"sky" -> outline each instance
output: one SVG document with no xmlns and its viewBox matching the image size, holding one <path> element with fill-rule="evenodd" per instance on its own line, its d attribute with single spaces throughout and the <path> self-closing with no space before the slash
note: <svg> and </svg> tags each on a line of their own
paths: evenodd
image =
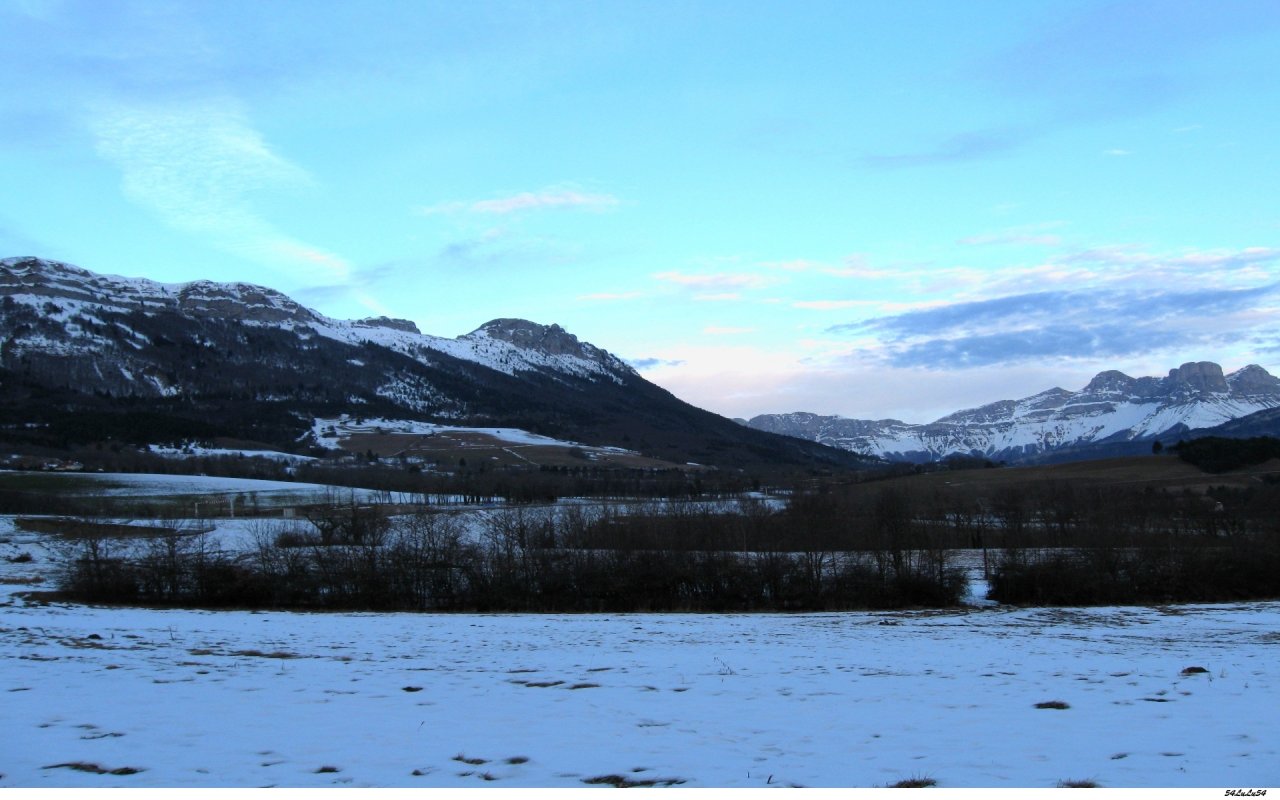
<svg viewBox="0 0 1280 800">
<path fill-rule="evenodd" d="M 644 376 L 690 402 L 731 417 L 797 411 L 923 423 L 964 407 L 1084 384 L 1102 369 L 1158 376 L 1186 361 L 1215 360 L 1229 371 L 1255 362 L 1280 375 L 1280 5 L 1270 0 L 1106 2 L 872 2 L 868 1 L 442 2 L 0 0 L 0 256 L 40 255 L 104 273 L 175 282 L 206 279 L 266 284 L 333 318 L 410 318 L 426 333 L 456 337 L 500 316 L 552 323 L 631 362 Z"/>
</svg>

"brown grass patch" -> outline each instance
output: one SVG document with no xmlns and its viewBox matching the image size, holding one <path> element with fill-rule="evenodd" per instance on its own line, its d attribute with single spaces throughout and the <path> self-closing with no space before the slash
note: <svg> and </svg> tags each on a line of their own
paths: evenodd
<svg viewBox="0 0 1280 800">
<path fill-rule="evenodd" d="M 43 767 L 41 769 L 50 769 L 65 768 L 87 773 L 103 775 L 107 774 L 114 775 L 132 775 L 144 771 L 140 768 L 126 767 L 122 767 L 111 769 L 102 767 L 96 764 L 85 762 L 67 762 Z"/>
<path fill-rule="evenodd" d="M 1095 781 L 1088 779 L 1082 779 L 1078 780 L 1062 780 L 1057 783 L 1057 788 L 1099 788 L 1099 786 Z"/>
<path fill-rule="evenodd" d="M 265 652 L 255 649 L 243 650 L 235 651 L 229 654 L 235 656 L 254 657 L 277 659 L 288 659 L 299 658 L 299 655 L 285 651 Z"/>
<path fill-rule="evenodd" d="M 686 779 L 672 778 L 640 779 L 631 779 L 617 774 L 610 774 L 582 779 L 582 783 L 589 785 L 610 785 L 616 788 L 626 788 L 683 785 Z"/>
<path fill-rule="evenodd" d="M 42 518 L 20 517 L 14 520 L 17 529 L 38 533 L 50 534 L 72 539 L 100 539 L 149 538 L 178 535 L 191 535 L 213 529 L 198 531 L 152 524 L 138 525 L 66 518 Z"/>
<path fill-rule="evenodd" d="M 888 786 L 887 788 L 927 788 L 936 786 L 937 780 L 927 776 L 912 776 L 912 777 L 900 780 L 897 782 Z"/>
</svg>

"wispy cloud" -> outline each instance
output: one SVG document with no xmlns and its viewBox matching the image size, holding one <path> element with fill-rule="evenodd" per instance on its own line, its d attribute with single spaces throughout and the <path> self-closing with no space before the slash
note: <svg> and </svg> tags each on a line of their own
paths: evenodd
<svg viewBox="0 0 1280 800">
<path fill-rule="evenodd" d="M 909 268 L 904 268 L 900 265 L 892 267 L 872 267 L 865 255 L 855 254 L 845 258 L 840 266 L 825 266 L 819 269 L 822 274 L 841 278 L 865 280 L 881 280 L 898 278 L 909 272 Z"/>
<path fill-rule="evenodd" d="M 622 301 L 641 298 L 645 296 L 645 293 L 637 291 L 616 293 L 604 292 L 579 295 L 575 299 L 586 302 L 605 302 Z"/>
<path fill-rule="evenodd" d="M 275 153 L 252 125 L 238 103 L 227 98 L 181 102 L 101 105 L 94 110 L 91 126 L 97 152 L 120 170 L 124 195 L 157 215 L 177 230 L 207 236 L 216 246 L 267 266 L 298 274 L 305 279 L 344 280 L 351 268 L 341 257 L 282 232 L 255 211 L 250 196 L 256 191 L 306 188 L 313 182 L 308 173 Z"/>
<path fill-rule="evenodd" d="M 885 268 L 872 268 L 866 256 L 860 253 L 854 253 L 835 264 L 830 262 L 800 258 L 783 261 L 762 262 L 760 266 L 773 270 L 799 274 L 822 275 L 843 278 L 872 280 L 899 277 L 902 273 L 901 267 Z"/>
<path fill-rule="evenodd" d="M 881 301 L 867 300 L 813 300 L 811 301 L 796 301 L 790 304 L 793 308 L 815 310 L 838 310 L 859 307 L 876 307 L 881 305 Z"/>
<path fill-rule="evenodd" d="M 460 238 L 445 243 L 437 252 L 436 259 L 443 265 L 458 268 L 488 268 L 519 264 L 560 264 L 569 263 L 581 257 L 581 248 L 573 243 L 554 238 L 522 235 L 515 230 L 504 227 L 495 227 L 470 235 L 462 234 Z"/>
<path fill-rule="evenodd" d="M 473 214 L 504 215 L 525 211 L 567 209 L 575 209 L 593 211 L 604 211 L 618 206 L 620 202 L 618 198 L 610 194 L 587 192 L 571 186 L 551 186 L 540 190 L 519 192 L 482 200 L 468 201 L 449 201 L 421 208 L 420 213 L 427 215 L 467 213 Z"/>
<path fill-rule="evenodd" d="M 626 359 L 628 364 L 640 371 L 645 371 L 663 367 L 676 367 L 684 365 L 686 362 L 682 359 L 665 359 L 653 357 L 641 357 L 643 358 Z"/>
<path fill-rule="evenodd" d="M 771 269 L 781 270 L 788 272 L 805 272 L 824 268 L 826 265 L 821 262 L 804 259 L 794 259 L 786 261 L 779 261 L 763 262 L 761 266 Z"/>
<path fill-rule="evenodd" d="M 1015 126 L 1006 126 L 962 132 L 953 135 L 926 149 L 890 154 L 871 154 L 857 160 L 864 167 L 880 169 L 900 169 L 971 161 L 1006 154 L 1019 148 L 1041 134 L 1033 127 Z"/>
<path fill-rule="evenodd" d="M 1250 247 L 1238 249 L 1190 250 L 1177 254 L 1151 253 L 1132 246 L 1112 245 L 1070 251 L 1056 258 L 1055 262 L 1064 265 L 1104 268 L 1110 271 L 1118 267 L 1128 268 L 1126 274 L 1139 278 L 1153 278 L 1153 284 L 1163 280 L 1162 275 L 1178 273 L 1185 277 L 1195 276 L 1204 280 L 1228 281 L 1239 276 L 1241 271 L 1280 261 L 1280 248 L 1264 247 Z"/>
<path fill-rule="evenodd" d="M 775 278 L 749 273 L 712 273 L 692 274 L 679 271 L 667 271 L 652 275 L 657 280 L 687 288 L 708 292 L 727 293 L 738 290 L 762 288 L 777 283 Z"/>
<path fill-rule="evenodd" d="M 1280 320 L 1280 308 L 1274 307 L 1274 298 L 1280 294 L 1280 282 L 1239 289 L 1155 290 L 1144 291 L 1104 289 L 1035 292 L 930 308 L 830 327 L 828 333 L 870 336 L 878 341 L 883 361 L 894 367 L 965 368 L 1048 358 L 1089 358 L 1127 356 L 1172 348 L 1217 347 L 1243 340 L 1253 331 L 1273 329 Z"/>
<path fill-rule="evenodd" d="M 1209 342 L 1174 328 L 1155 329 L 1151 326 L 1099 325 L 1084 327 L 1072 325 L 1051 325 L 1037 329 L 968 335 L 950 339 L 934 338 L 890 349 L 887 362 L 894 367 L 920 367 L 938 369 L 958 369 L 1020 363 L 1047 358 L 1098 358 L 1127 356 Z M 1228 335 L 1213 338 L 1216 344 L 1227 342 L 1235 337 Z"/>
</svg>

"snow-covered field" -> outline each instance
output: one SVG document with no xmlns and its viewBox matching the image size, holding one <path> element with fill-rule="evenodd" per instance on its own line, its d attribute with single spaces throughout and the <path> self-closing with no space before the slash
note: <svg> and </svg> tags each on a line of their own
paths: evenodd
<svg viewBox="0 0 1280 800">
<path fill-rule="evenodd" d="M 223 499 L 234 497 L 239 504 L 251 503 L 266 507 L 275 507 L 332 500 L 344 502 L 351 498 L 361 501 L 384 499 L 398 501 L 408 499 L 406 494 L 311 483 L 197 475 L 176 475 L 129 473 L 102 473 L 84 472 L 58 473 L 42 472 L 37 474 L 47 490 L 63 481 L 66 485 L 61 491 L 69 496 L 132 497 L 203 497 Z M 0 486 L 6 476 L 25 478 L 29 473 L 0 471 Z"/>
<path fill-rule="evenodd" d="M 177 459 L 200 457 L 262 458 L 297 463 L 318 461 L 316 458 L 277 451 L 269 450 L 235 449 L 208 447 L 196 445 L 188 445 L 180 448 L 153 445 L 148 448 L 150 452 L 160 455 Z"/>
<path fill-rule="evenodd" d="M 53 564 L 32 534 L 5 533 L 0 543 L 0 714 L 0 787 L 214 786 L 585 787 L 594 779 L 700 787 L 885 786 L 909 778 L 931 778 L 941 787 L 1054 787 L 1061 781 L 1089 780 L 1105 787 L 1260 787 L 1280 784 L 1280 740 L 1274 714 L 1280 706 L 1280 603 L 1070 610 L 988 608 L 949 612 L 728 615 L 461 615 L 252 613 L 103 608 L 27 602 L 13 593 L 48 587 L 17 582 L 52 573 Z M 10 563 L 20 551 L 34 555 L 32 563 Z M 1036 708 L 1053 700 L 1068 708 Z"/>
<path fill-rule="evenodd" d="M 220 494 L 257 492 L 264 493 L 279 492 L 323 495 L 335 491 L 334 487 L 319 484 L 196 475 L 172 475 L 129 473 L 86 473 L 40 473 L 41 479 L 47 481 L 65 480 L 70 484 L 82 484 L 78 489 L 71 489 L 70 493 L 97 494 L 105 496 L 154 496 L 190 493 L 195 494 Z"/>
<path fill-rule="evenodd" d="M 423 436 L 432 436 L 444 434 L 479 434 L 505 444 L 565 447 L 586 447 L 579 443 L 556 439 L 516 428 L 473 427 L 449 426 L 428 422 L 409 420 L 390 420 L 382 418 L 363 419 L 360 423 L 347 415 L 336 418 L 321 418 L 314 420 L 312 432 L 318 444 L 331 449 L 339 448 L 343 439 L 354 434 L 409 434 Z M 616 447 L 591 447 L 591 449 L 619 453 L 634 452 Z"/>
</svg>

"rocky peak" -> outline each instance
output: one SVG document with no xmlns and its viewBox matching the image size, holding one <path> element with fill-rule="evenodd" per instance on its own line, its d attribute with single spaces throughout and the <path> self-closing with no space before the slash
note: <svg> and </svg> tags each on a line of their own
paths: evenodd
<svg viewBox="0 0 1280 800">
<path fill-rule="evenodd" d="M 178 290 L 178 305 L 181 310 L 223 318 L 262 323 L 274 323 L 286 321 L 310 322 L 316 320 L 316 315 L 280 292 L 269 288 L 245 283 L 218 283 L 205 280 L 185 284 Z"/>
<path fill-rule="evenodd" d="M 355 323 L 357 326 L 368 327 L 386 328 L 414 334 L 421 335 L 421 332 L 416 324 L 409 320 L 403 319 L 391 318 L 383 316 L 360 319 Z"/>
<path fill-rule="evenodd" d="M 28 275 L 34 273 L 42 273 L 48 268 L 62 269 L 70 271 L 78 269 L 67 265 L 34 257 L 9 257 L 0 260 L 0 269 L 14 276 Z"/>
<path fill-rule="evenodd" d="M 1250 395 L 1265 394 L 1280 394 L 1280 380 L 1273 376 L 1259 365 L 1251 364 L 1228 375 L 1226 379 L 1233 393 L 1238 393 Z"/>
<path fill-rule="evenodd" d="M 1118 370 L 1107 370 L 1096 375 L 1083 389 L 1083 393 L 1092 395 L 1103 394 L 1130 394 L 1135 386 L 1135 379 Z"/>
<path fill-rule="evenodd" d="M 15 289 L 22 287 L 32 288 L 37 287 L 47 287 L 63 279 L 70 277 L 79 282 L 84 282 L 94 277 L 93 273 L 65 263 L 33 257 L 13 257 L 0 260 L 0 281 L 6 288 Z"/>
<path fill-rule="evenodd" d="M 485 348 L 485 342 L 500 342 L 527 352 L 531 363 L 580 374 L 583 368 L 589 373 L 601 373 L 609 375 L 616 381 L 623 375 L 635 375 L 634 369 L 606 351 L 586 342 L 582 342 L 559 325 L 543 325 L 522 319 L 503 318 L 492 320 L 469 334 L 459 337 L 458 341 Z"/>
<path fill-rule="evenodd" d="M 1219 364 L 1211 362 L 1188 362 L 1175 369 L 1170 370 L 1167 380 L 1172 389 L 1197 392 L 1229 393 L 1230 389 Z"/>
<path fill-rule="evenodd" d="M 1008 418 L 1013 412 L 1015 408 L 1015 401 L 1007 400 L 989 404 L 976 408 L 963 410 L 943 417 L 935 421 L 935 424 L 979 424 Z"/>
<path fill-rule="evenodd" d="M 554 324 L 547 326 L 521 319 L 502 318 L 493 320 L 483 325 L 469 336 L 480 334 L 486 335 L 491 338 L 508 342 L 524 349 L 534 350 L 551 355 L 570 355 L 585 358 L 593 358 L 595 354 L 586 352 L 584 345 L 573 335 L 564 330 L 561 326 Z"/>
</svg>

